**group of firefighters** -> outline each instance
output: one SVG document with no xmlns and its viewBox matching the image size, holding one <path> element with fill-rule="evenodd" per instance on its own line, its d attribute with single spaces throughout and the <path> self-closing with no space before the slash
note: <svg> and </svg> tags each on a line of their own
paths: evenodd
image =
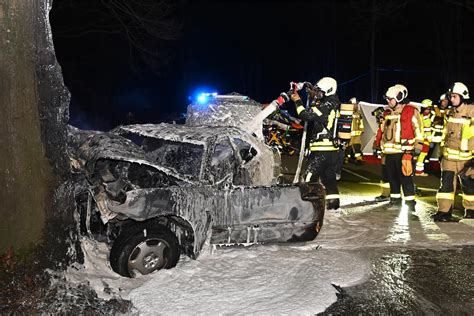
<svg viewBox="0 0 474 316">
<path fill-rule="evenodd" d="M 409 210 L 416 214 L 415 189 L 413 175 L 423 176 L 426 159 L 436 150 L 440 154 L 441 176 L 441 184 L 436 196 L 438 207 L 437 213 L 432 215 L 433 221 L 453 221 L 452 213 L 458 178 L 461 186 L 465 218 L 474 218 L 474 165 L 471 161 L 474 148 L 474 105 L 468 105 L 469 95 L 468 89 L 462 82 L 456 82 L 440 98 L 438 106 L 428 99 L 423 100 L 420 108 L 409 103 L 407 87 L 398 84 L 388 88 L 384 96 L 388 105 L 375 112 L 379 126 L 373 146 L 374 151 L 381 157 L 382 170 L 381 179 L 382 194 L 374 199 L 378 201 L 389 200 L 388 208 L 393 210 L 402 208 L 402 191 L 404 201 Z M 349 101 L 353 106 L 351 136 L 349 140 L 341 140 L 336 137 L 337 119 L 344 112 L 337 94 L 337 81 L 329 77 L 324 77 L 308 90 L 309 107 L 305 107 L 296 89 L 291 91 L 289 98 L 295 103 L 297 115 L 304 121 L 312 121 L 309 142 L 309 155 L 304 180 L 308 182 L 319 181 L 326 187 L 327 210 L 338 210 L 340 205 L 337 181 L 340 174 L 340 164 L 334 162 L 351 159 L 356 163 L 363 163 L 360 137 L 364 129 L 362 117 L 355 97 Z"/>
</svg>

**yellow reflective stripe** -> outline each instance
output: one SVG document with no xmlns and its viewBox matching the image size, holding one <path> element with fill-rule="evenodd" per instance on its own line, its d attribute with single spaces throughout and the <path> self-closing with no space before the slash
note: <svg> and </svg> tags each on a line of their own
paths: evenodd
<svg viewBox="0 0 474 316">
<path fill-rule="evenodd" d="M 332 151 L 339 150 L 339 148 L 334 146 L 334 144 L 330 141 L 327 139 L 323 139 L 322 141 L 314 142 L 310 143 L 310 150 L 313 151 Z"/>
<path fill-rule="evenodd" d="M 392 198 L 401 198 L 401 194 L 395 194 L 391 193 L 390 196 Z"/>
<path fill-rule="evenodd" d="M 307 175 L 306 174 L 305 182 L 310 182 L 312 175 L 311 171 L 310 173 L 309 171 Z"/>
<path fill-rule="evenodd" d="M 395 142 L 399 143 L 400 142 L 401 134 L 401 121 L 399 120 L 397 120 L 396 125 L 395 138 Z"/>
<path fill-rule="evenodd" d="M 339 199 L 339 194 L 329 194 L 331 195 L 326 195 L 326 200 L 331 199 Z"/>
<path fill-rule="evenodd" d="M 410 201 L 415 200 L 415 196 L 404 196 L 404 200 L 406 201 Z"/>
<path fill-rule="evenodd" d="M 305 110 L 305 107 L 303 106 L 298 106 L 296 110 L 298 115 L 303 111 Z"/>
<path fill-rule="evenodd" d="M 452 193 L 438 192 L 436 195 L 436 199 L 439 200 L 437 199 L 454 200 L 455 198 L 455 194 L 451 192 Z"/>
<path fill-rule="evenodd" d="M 460 145 L 460 149 L 463 151 L 467 151 L 468 149 L 468 139 L 462 139 Z"/>
<path fill-rule="evenodd" d="M 355 153 L 354 156 L 355 158 L 360 157 L 361 157 L 361 154 L 359 153 Z"/>
<path fill-rule="evenodd" d="M 339 150 L 339 148 L 331 147 L 326 147 L 320 146 L 322 147 L 316 146 L 318 147 L 310 147 L 310 151 L 335 151 Z"/>
<path fill-rule="evenodd" d="M 325 138 L 326 139 L 323 139 L 319 141 L 314 141 L 310 143 L 310 146 L 322 146 L 333 145 L 333 144 L 329 139 Z"/>
<path fill-rule="evenodd" d="M 334 123 L 334 121 L 336 117 L 336 111 L 333 110 L 332 109 L 328 118 L 328 122 L 327 127 L 328 130 L 332 130 L 331 129 Z"/>
<path fill-rule="evenodd" d="M 359 136 L 363 133 L 360 131 L 352 131 L 351 134 L 351 136 Z"/>
<path fill-rule="evenodd" d="M 398 153 L 402 153 L 402 150 L 400 149 L 393 148 L 389 148 L 385 149 L 385 147 L 382 151 L 383 153 L 388 154 Z"/>
<path fill-rule="evenodd" d="M 401 148 L 401 144 L 397 144 L 388 142 L 383 144 L 385 146 L 383 147 L 390 148 Z"/>
<path fill-rule="evenodd" d="M 319 116 L 322 116 L 323 115 L 321 111 L 316 107 L 311 107 L 312 111 Z"/>
<path fill-rule="evenodd" d="M 389 115 L 385 116 L 386 121 L 388 119 L 392 120 L 393 119 L 398 119 L 399 117 L 399 115 Z"/>
<path fill-rule="evenodd" d="M 459 160 L 468 160 L 472 158 L 472 152 L 470 151 L 461 151 L 445 147 L 444 146 L 443 155 L 443 156 L 450 159 Z"/>
<path fill-rule="evenodd" d="M 474 202 L 474 195 L 469 195 L 463 194 L 462 196 L 463 200 L 471 202 Z"/>
<path fill-rule="evenodd" d="M 380 186 L 382 188 L 390 188 L 390 184 L 387 182 L 383 183 L 381 183 Z"/>
<path fill-rule="evenodd" d="M 459 118 L 449 117 L 448 119 L 448 123 L 463 124 L 467 122 L 470 123 L 470 117 L 469 119 L 467 118 Z"/>
<path fill-rule="evenodd" d="M 467 157 L 462 157 L 458 155 L 443 155 L 443 157 L 447 157 L 445 158 L 452 160 L 457 160 L 466 161 L 472 159 L 472 155 L 471 155 Z"/>
<path fill-rule="evenodd" d="M 340 113 L 340 115 L 352 115 L 353 112 L 351 111 L 347 111 L 341 110 Z"/>
<path fill-rule="evenodd" d="M 412 118 L 412 122 L 414 127 L 415 133 L 415 138 L 419 140 L 422 140 L 423 138 L 423 132 L 421 128 L 423 126 L 420 126 L 419 121 L 414 115 Z"/>
</svg>

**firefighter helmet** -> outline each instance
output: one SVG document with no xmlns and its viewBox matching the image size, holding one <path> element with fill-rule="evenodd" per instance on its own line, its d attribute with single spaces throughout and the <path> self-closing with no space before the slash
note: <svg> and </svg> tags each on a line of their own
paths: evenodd
<svg viewBox="0 0 474 316">
<path fill-rule="evenodd" d="M 445 92 L 444 94 L 443 94 L 439 97 L 439 101 L 446 100 L 448 100 Z"/>
<path fill-rule="evenodd" d="M 432 100 L 428 99 L 425 99 L 421 102 L 422 106 L 422 107 L 427 108 L 432 107 Z"/>
<path fill-rule="evenodd" d="M 403 85 L 400 84 L 396 84 L 395 87 L 396 87 L 402 91 L 403 95 L 403 99 L 407 98 L 408 96 L 408 92 L 407 88 Z"/>
<path fill-rule="evenodd" d="M 458 94 L 464 99 L 469 99 L 469 93 L 468 89 L 465 84 L 464 84 L 460 82 L 455 82 L 450 88 L 448 91 L 449 94 L 456 93 L 454 94 Z"/>
<path fill-rule="evenodd" d="M 330 77 L 323 77 L 317 82 L 315 86 L 320 90 L 324 92 L 325 94 L 325 96 L 329 96 L 335 94 L 337 89 L 337 81 L 334 79 Z"/>
<path fill-rule="evenodd" d="M 408 92 L 405 86 L 397 84 L 397 85 L 390 87 L 386 92 L 384 96 L 385 99 L 394 99 L 399 103 L 407 97 L 408 93 Z"/>
</svg>

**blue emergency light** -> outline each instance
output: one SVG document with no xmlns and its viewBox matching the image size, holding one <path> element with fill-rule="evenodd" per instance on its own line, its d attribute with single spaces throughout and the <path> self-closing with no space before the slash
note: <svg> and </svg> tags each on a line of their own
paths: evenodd
<svg viewBox="0 0 474 316">
<path fill-rule="evenodd" d="M 207 92 L 205 93 L 200 93 L 197 97 L 196 99 L 198 103 L 202 104 L 206 103 L 209 99 L 209 98 L 216 97 L 218 95 L 217 92 L 207 93 Z"/>
</svg>

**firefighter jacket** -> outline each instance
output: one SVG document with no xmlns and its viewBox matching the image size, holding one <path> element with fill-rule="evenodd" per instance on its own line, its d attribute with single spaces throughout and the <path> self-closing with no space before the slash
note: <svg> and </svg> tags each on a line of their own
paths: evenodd
<svg viewBox="0 0 474 316">
<path fill-rule="evenodd" d="M 431 141 L 432 137 L 431 130 L 432 122 L 432 118 L 431 111 L 423 111 L 421 114 L 422 123 L 423 129 L 424 139 L 424 143 L 428 146 Z"/>
<path fill-rule="evenodd" d="M 362 143 L 361 142 L 361 135 L 364 131 L 364 128 L 363 119 L 360 111 L 356 110 L 355 110 L 352 115 L 352 116 L 351 139 L 349 145 L 358 144 Z"/>
<path fill-rule="evenodd" d="M 470 160 L 472 157 L 472 152 L 474 149 L 474 105 L 461 104 L 460 106 L 451 109 L 446 115 L 446 123 L 444 127 L 441 145 L 443 148 L 443 159 L 461 161 Z"/>
<path fill-rule="evenodd" d="M 409 152 L 413 152 L 415 148 L 421 151 L 423 144 L 423 140 L 424 140 L 420 113 L 416 107 L 408 104 L 400 104 L 394 109 L 389 109 L 384 114 L 384 120 L 381 129 L 381 140 L 380 140 L 382 152 L 385 154 L 391 154 Z"/>
<path fill-rule="evenodd" d="M 445 117 L 448 110 L 446 109 L 442 109 L 435 105 L 432 111 L 432 115 L 431 136 L 431 142 L 436 143 L 441 143 L 442 139 L 443 131 L 445 124 Z"/>
<path fill-rule="evenodd" d="M 312 104 L 311 109 L 305 109 L 300 99 L 295 102 L 297 112 L 300 118 L 305 121 L 313 121 L 314 123 L 311 132 L 309 147 L 310 151 L 334 151 L 339 150 L 339 146 L 335 142 L 336 119 L 341 103 L 337 95 L 331 95 L 320 100 L 319 104 Z"/>
</svg>

